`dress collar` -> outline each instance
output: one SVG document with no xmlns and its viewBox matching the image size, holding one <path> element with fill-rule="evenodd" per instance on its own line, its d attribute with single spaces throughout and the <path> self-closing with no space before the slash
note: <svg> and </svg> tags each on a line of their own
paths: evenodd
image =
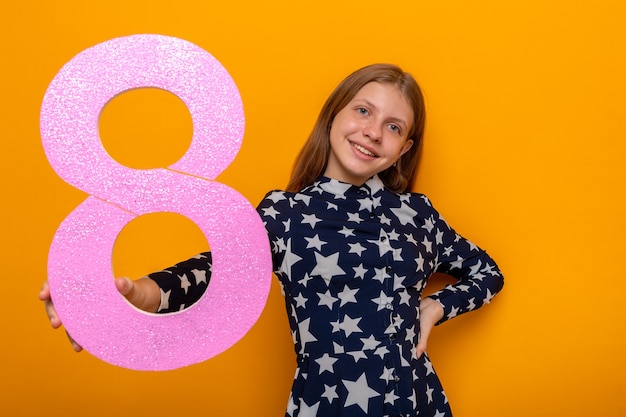
<svg viewBox="0 0 626 417">
<path fill-rule="evenodd" d="M 320 176 L 313 186 L 334 195 L 338 198 L 344 198 L 356 192 L 357 193 L 365 191 L 369 195 L 373 196 L 380 191 L 384 190 L 384 184 L 378 175 L 373 175 L 366 183 L 359 187 L 352 184 L 329 178 L 324 176 Z"/>
</svg>

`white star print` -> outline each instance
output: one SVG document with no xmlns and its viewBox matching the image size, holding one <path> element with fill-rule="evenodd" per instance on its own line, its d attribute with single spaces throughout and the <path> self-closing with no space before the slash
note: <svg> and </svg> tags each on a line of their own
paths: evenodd
<svg viewBox="0 0 626 417">
<path fill-rule="evenodd" d="M 331 280 L 333 276 L 340 275 L 344 275 L 345 271 L 339 267 L 338 263 L 339 259 L 339 251 L 326 257 L 315 251 L 315 257 L 316 261 L 315 266 L 311 272 L 311 275 L 318 275 L 323 277 L 324 279 Z"/>
<path fill-rule="evenodd" d="M 421 242 L 424 246 L 425 247 L 427 252 L 430 253 L 432 253 L 432 242 L 425 236 L 424 235 L 424 240 Z"/>
<path fill-rule="evenodd" d="M 393 302 L 393 297 L 387 296 L 384 291 L 381 290 L 380 293 L 379 297 L 372 299 L 372 302 L 376 303 L 378 305 L 377 310 L 378 311 L 385 309 L 387 304 Z"/>
<path fill-rule="evenodd" d="M 358 213 L 348 213 L 348 221 L 353 222 L 355 222 L 359 224 L 363 221 L 362 220 L 359 215 Z"/>
<path fill-rule="evenodd" d="M 406 241 L 412 244 L 413 245 L 417 246 L 417 242 L 415 238 L 412 234 L 408 233 L 405 233 L 404 235 L 406 239 Z"/>
<path fill-rule="evenodd" d="M 393 249 L 391 247 L 385 231 L 381 229 L 380 234 L 378 239 L 374 240 L 367 240 L 374 245 L 377 245 L 379 249 L 379 255 L 381 258 L 382 256 Z"/>
<path fill-rule="evenodd" d="M 396 248 L 398 249 L 392 249 L 393 257 L 394 261 L 403 261 L 403 259 L 401 255 L 402 249 L 400 248 Z"/>
<path fill-rule="evenodd" d="M 415 331 L 413 327 L 408 327 L 406 330 L 406 335 L 405 340 L 409 342 L 412 342 L 416 336 Z"/>
<path fill-rule="evenodd" d="M 207 283 L 206 275 L 206 271 L 202 270 L 193 269 L 191 271 L 194 276 L 196 284 L 200 284 L 202 282 Z"/>
<path fill-rule="evenodd" d="M 301 404 L 300 412 L 298 413 L 298 417 L 315 417 L 317 416 L 317 412 L 320 405 L 319 401 L 311 406 L 308 406 L 304 400 L 303 401 L 302 399 Z"/>
<path fill-rule="evenodd" d="M 290 395 L 288 404 L 286 412 L 289 416 L 293 416 L 293 412 L 299 407 L 294 403 L 293 397 L 294 396 Z"/>
<path fill-rule="evenodd" d="M 347 338 L 353 333 L 357 332 L 361 333 L 362 331 L 358 326 L 358 325 L 362 318 L 360 317 L 354 319 L 345 314 L 343 321 L 339 324 L 340 329 L 344 330 Z"/>
<path fill-rule="evenodd" d="M 311 319 L 308 318 L 298 323 L 301 345 L 301 351 L 305 351 L 304 350 L 306 343 L 310 342 L 314 342 L 318 340 L 310 333 L 309 328 Z"/>
<path fill-rule="evenodd" d="M 400 299 L 400 304 L 405 304 L 408 306 L 410 306 L 410 301 L 411 297 L 408 291 L 404 290 L 399 293 Z"/>
<path fill-rule="evenodd" d="M 405 203 L 402 203 L 401 208 L 392 208 L 390 209 L 396 216 L 402 225 L 406 225 L 410 224 L 415 226 L 414 219 L 418 213 Z"/>
<path fill-rule="evenodd" d="M 302 285 L 306 288 L 308 283 L 312 278 L 306 273 L 304 277 L 297 282 Z"/>
<path fill-rule="evenodd" d="M 372 206 L 372 201 L 368 199 L 360 199 L 359 201 L 358 199 L 359 205 L 360 205 L 358 210 L 360 211 L 365 210 L 370 210 Z"/>
<path fill-rule="evenodd" d="M 417 266 L 417 271 L 424 271 L 424 262 L 425 260 L 420 252 L 419 254 L 418 252 L 418 256 L 416 260 Z"/>
<path fill-rule="evenodd" d="M 363 279 L 365 276 L 365 274 L 367 271 L 368 270 L 363 267 L 363 264 L 358 265 L 360 266 L 354 267 L 353 268 L 353 269 L 355 273 L 355 278 L 359 278 Z"/>
<path fill-rule="evenodd" d="M 341 230 L 337 233 L 339 233 L 345 236 L 345 237 L 354 236 L 354 229 L 350 229 L 344 226 L 343 226 Z"/>
<path fill-rule="evenodd" d="M 433 400 L 432 395 L 434 390 L 427 384 L 426 388 L 426 393 L 428 400 L 429 405 Z"/>
<path fill-rule="evenodd" d="M 396 395 L 394 391 L 390 391 L 392 392 L 387 392 L 385 395 L 385 403 L 394 404 L 396 400 L 400 398 L 400 397 Z"/>
<path fill-rule="evenodd" d="M 304 236 L 305 239 L 308 243 L 306 247 L 307 249 L 310 248 L 315 248 L 319 251 L 321 251 L 323 245 L 327 243 L 328 242 L 321 241 L 317 233 L 313 238 L 305 237 Z"/>
<path fill-rule="evenodd" d="M 296 297 L 294 297 L 294 301 L 296 301 L 296 307 L 298 307 L 305 308 L 306 306 L 307 298 L 305 298 L 301 293 Z"/>
<path fill-rule="evenodd" d="M 275 203 L 279 202 L 277 201 L 285 200 L 286 198 L 283 192 L 272 192 L 266 197 Z"/>
<path fill-rule="evenodd" d="M 359 242 L 355 243 L 348 243 L 348 244 L 350 248 L 349 253 L 355 253 L 359 256 L 361 256 L 363 251 L 367 250 L 366 249 L 366 248 L 362 246 Z"/>
<path fill-rule="evenodd" d="M 458 315 L 459 309 L 458 307 L 453 307 L 449 313 L 448 312 L 447 318 L 450 319 L 456 317 Z"/>
<path fill-rule="evenodd" d="M 297 194 L 294 198 L 295 201 L 301 201 L 307 206 L 309 206 L 311 199 L 311 197 L 303 194 Z"/>
<path fill-rule="evenodd" d="M 169 298 L 171 294 L 171 290 L 164 292 L 161 288 L 160 290 L 160 303 L 158 311 L 161 311 L 169 308 Z"/>
<path fill-rule="evenodd" d="M 380 343 L 381 342 L 375 339 L 374 335 L 370 335 L 369 338 L 362 338 L 360 339 L 363 344 L 363 346 L 362 350 L 372 350 L 377 347 Z"/>
<path fill-rule="evenodd" d="M 488 288 L 487 291 L 485 299 L 483 300 L 483 304 L 489 304 L 495 295 L 496 294 L 492 294 L 490 290 Z"/>
<path fill-rule="evenodd" d="M 403 289 L 405 286 L 404 284 L 405 276 L 399 276 L 396 274 L 394 274 L 394 283 L 393 290 L 395 291 Z"/>
<path fill-rule="evenodd" d="M 500 275 L 499 273 L 494 270 L 495 266 L 490 264 L 486 264 L 484 268 L 481 271 L 481 272 L 488 273 L 492 276 L 496 276 Z"/>
<path fill-rule="evenodd" d="M 356 363 L 361 359 L 367 359 L 367 356 L 363 351 L 359 350 L 357 351 L 355 351 L 347 352 L 347 354 L 351 355 Z"/>
<path fill-rule="evenodd" d="M 374 354 L 378 355 L 382 360 L 386 354 L 390 352 L 389 351 L 386 346 L 382 346 L 378 348 L 377 348 Z"/>
<path fill-rule="evenodd" d="M 273 218 L 274 219 L 276 219 L 276 215 L 281 214 L 272 206 L 263 209 L 263 212 L 264 216 L 269 216 Z"/>
<path fill-rule="evenodd" d="M 425 220 L 425 224 L 421 227 L 425 229 L 426 229 L 429 234 L 434 228 L 434 221 L 432 216 L 426 219 Z"/>
<path fill-rule="evenodd" d="M 283 238 L 279 238 L 281 239 L 276 239 L 273 243 L 274 251 L 277 252 L 284 252 L 286 248 L 286 246 Z"/>
<path fill-rule="evenodd" d="M 327 290 L 326 293 L 317 293 L 317 294 L 320 299 L 318 306 L 324 305 L 327 306 L 332 312 L 333 306 L 333 305 L 338 299 L 335 297 L 331 295 L 330 290 Z"/>
<path fill-rule="evenodd" d="M 375 279 L 380 282 L 383 283 L 385 279 L 389 277 L 386 271 L 386 268 L 375 268 L 375 274 L 374 279 Z"/>
<path fill-rule="evenodd" d="M 291 239 L 288 239 L 286 246 L 285 253 L 282 263 L 278 271 L 285 273 L 287 276 L 291 276 L 291 269 L 293 265 L 302 260 L 303 259 L 291 251 Z"/>
<path fill-rule="evenodd" d="M 326 398 L 331 404 L 334 399 L 339 398 L 339 397 L 336 391 L 336 385 L 331 386 L 324 384 L 324 392 L 322 395 L 322 397 Z"/>
<path fill-rule="evenodd" d="M 411 393 L 413 394 L 406 398 L 412 403 L 412 407 L 415 408 L 417 407 L 417 401 L 415 393 L 415 391 L 414 391 Z"/>
<path fill-rule="evenodd" d="M 345 352 L 343 346 L 338 344 L 335 342 L 333 342 L 333 350 L 335 354 L 341 354 Z M 338 326 L 338 322 L 337 322 L 333 324 L 336 324 L 337 324 L 336 329 L 335 331 L 335 326 L 333 325 L 333 333 L 339 331 Z"/>
<path fill-rule="evenodd" d="M 379 218 L 380 223 L 386 225 L 390 225 L 391 223 L 391 221 L 384 213 L 380 215 Z"/>
<path fill-rule="evenodd" d="M 470 267 L 470 275 L 471 273 L 473 279 L 478 280 L 482 280 L 486 276 L 480 272 L 479 271 L 479 270 L 481 266 L 481 262 L 479 259 L 478 263 Z"/>
<path fill-rule="evenodd" d="M 444 232 L 440 230 L 438 230 L 435 237 L 435 241 L 437 245 L 439 245 L 443 244 L 443 238 Z"/>
<path fill-rule="evenodd" d="M 457 268 L 458 269 L 462 268 L 463 260 L 463 258 L 457 255 L 457 257 L 456 261 L 451 262 L 450 265 L 451 269 Z"/>
<path fill-rule="evenodd" d="M 348 391 L 348 395 L 345 402 L 344 407 L 348 407 L 357 404 L 366 414 L 368 411 L 368 403 L 370 398 L 381 396 L 376 391 L 370 388 L 367 382 L 366 375 L 367 374 L 363 373 L 356 381 L 342 380 L 342 382 Z"/>
<path fill-rule="evenodd" d="M 426 356 L 424 365 L 426 369 L 426 376 L 430 375 L 435 373 L 433 367 L 432 363 L 430 361 Z"/>
<path fill-rule="evenodd" d="M 396 368 L 387 368 L 386 366 L 383 368 L 383 372 L 379 378 L 385 381 L 391 381 L 393 373 L 394 373 L 395 369 Z"/>
<path fill-rule="evenodd" d="M 178 278 L 180 279 L 181 285 L 181 287 L 184 291 L 186 295 L 188 291 L 188 289 L 191 285 L 186 275 L 184 273 L 182 276 L 178 275 Z"/>
<path fill-rule="evenodd" d="M 357 303 L 355 296 L 358 292 L 358 288 L 356 289 L 352 289 L 346 286 L 342 291 L 338 294 L 341 301 L 340 303 L 340 307 L 348 303 Z"/>
<path fill-rule="evenodd" d="M 312 229 L 314 229 L 316 224 L 317 223 L 321 221 L 315 214 L 302 214 L 303 218 L 302 223 L 304 224 L 308 224 L 310 225 Z"/>
<path fill-rule="evenodd" d="M 319 365 L 319 374 L 321 374 L 326 371 L 327 372 L 334 373 L 333 364 L 339 359 L 335 358 L 333 358 L 327 353 L 323 353 L 325 354 L 321 357 L 315 360 Z"/>
</svg>

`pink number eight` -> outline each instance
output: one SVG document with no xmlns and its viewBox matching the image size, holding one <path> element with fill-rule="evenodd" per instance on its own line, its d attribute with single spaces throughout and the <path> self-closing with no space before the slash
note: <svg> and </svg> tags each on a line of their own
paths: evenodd
<svg viewBox="0 0 626 417">
<path fill-rule="evenodd" d="M 269 246 L 265 229 L 253 206 L 236 191 L 214 180 L 234 159 L 241 145 L 244 127 L 243 107 L 236 85 L 222 65 L 206 51 L 187 41 L 160 35 L 135 35 L 110 40 L 82 51 L 64 66 L 49 85 L 43 100 L 40 125 L 44 150 L 54 171 L 68 183 L 90 195 L 59 226 L 50 248 L 48 270 L 51 293 L 59 315 L 69 333 L 88 351 L 108 363 L 135 370 L 169 370 L 203 361 L 226 350 L 243 337 L 260 316 L 268 295 L 271 277 Z M 208 239 L 213 255 L 212 277 L 206 293 L 195 305 L 179 313 L 156 315 L 136 310 L 118 294 L 113 283 L 111 261 L 113 245 L 121 229 L 136 216 L 155 212 L 171 212 L 183 215 L 195 222 Z M 190 110 L 194 131 L 190 148 L 181 159 L 166 169 L 136 170 L 119 164 L 106 153 L 99 138 L 98 121 L 101 110 L 110 99 L 125 91 L 143 87 L 161 88 L 178 96 Z"/>
</svg>

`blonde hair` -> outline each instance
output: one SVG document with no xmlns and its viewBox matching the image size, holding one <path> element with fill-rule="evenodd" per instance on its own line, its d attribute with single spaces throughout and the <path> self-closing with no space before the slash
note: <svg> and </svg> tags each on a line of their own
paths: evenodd
<svg viewBox="0 0 626 417">
<path fill-rule="evenodd" d="M 387 188 L 394 192 L 403 192 L 407 190 L 415 175 L 418 159 L 418 152 L 424 131 L 425 121 L 425 106 L 423 96 L 417 83 L 411 74 L 405 72 L 397 66 L 389 64 L 373 64 L 357 70 L 344 79 L 335 89 L 326 101 L 308 138 L 295 160 L 290 180 L 287 186 L 287 191 L 296 192 L 310 185 L 324 172 L 330 153 L 330 127 L 337 113 L 348 104 L 362 87 L 371 82 L 376 82 L 390 84 L 397 86 L 410 105 L 413 111 L 414 119 L 407 136 L 407 140 L 413 140 L 413 146 L 399 159 L 395 165 L 378 174 Z"/>
</svg>

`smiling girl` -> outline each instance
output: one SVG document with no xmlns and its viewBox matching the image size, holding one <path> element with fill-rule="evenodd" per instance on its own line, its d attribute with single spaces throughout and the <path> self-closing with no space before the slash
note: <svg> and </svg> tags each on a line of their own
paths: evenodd
<svg viewBox="0 0 626 417">
<path fill-rule="evenodd" d="M 434 326 L 489 302 L 503 287 L 503 278 L 497 266 L 485 251 L 457 234 L 435 210 L 426 196 L 408 191 L 416 172 L 419 145 L 424 131 L 425 115 L 424 102 L 419 87 L 411 75 L 392 65 L 376 64 L 361 69 L 348 76 L 333 92 L 324 105 L 312 132 L 297 158 L 287 190 L 269 192 L 256 209 L 263 220 L 271 243 L 274 271 L 282 286 L 298 364 L 286 413 L 290 417 L 325 416 L 384 416 L 439 417 L 452 415 L 447 398 L 426 352 L 428 338 Z M 138 308 L 159 313 L 178 311 L 201 298 L 206 286 L 205 282 L 196 282 L 192 270 L 203 270 L 210 274 L 211 254 L 206 253 L 134 282 L 125 278 L 116 279 L 117 288 Z M 458 281 L 428 297 L 421 296 L 429 278 L 435 271 L 448 274 Z M 48 287 L 46 283 L 39 297 L 44 300 L 53 328 L 61 325 L 50 299 Z M 192 287 L 183 289 L 181 278 Z"/>
</svg>

